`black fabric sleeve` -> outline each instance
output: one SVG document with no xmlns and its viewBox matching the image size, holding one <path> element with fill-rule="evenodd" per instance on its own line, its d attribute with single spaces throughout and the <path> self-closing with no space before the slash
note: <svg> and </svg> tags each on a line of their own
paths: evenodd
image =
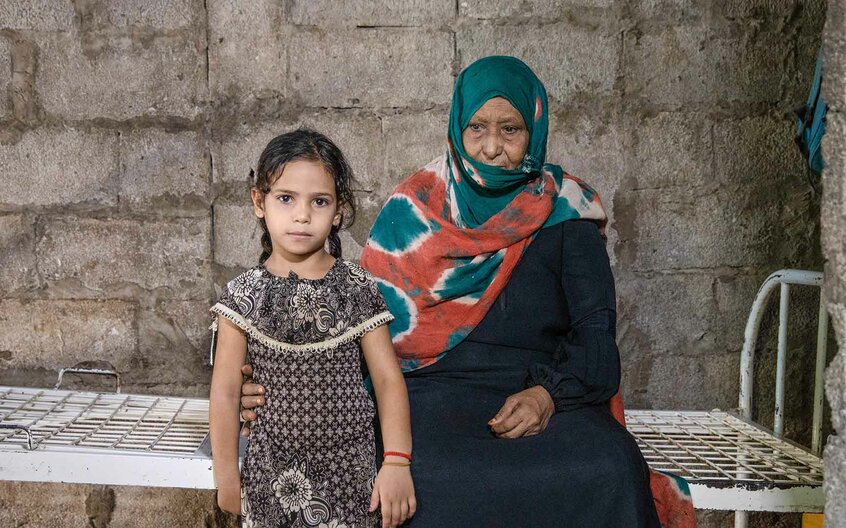
<svg viewBox="0 0 846 528">
<path fill-rule="evenodd" d="M 551 394 L 557 412 L 606 402 L 618 391 L 621 376 L 619 354 L 615 340 L 616 322 L 616 303 L 613 277 L 604 242 L 595 223 L 588 221 L 567 221 L 562 224 L 562 263 L 561 282 L 570 319 L 570 328 L 558 345 L 552 364 L 534 364 L 529 369 L 526 382 L 527 387 L 541 385 Z"/>
</svg>

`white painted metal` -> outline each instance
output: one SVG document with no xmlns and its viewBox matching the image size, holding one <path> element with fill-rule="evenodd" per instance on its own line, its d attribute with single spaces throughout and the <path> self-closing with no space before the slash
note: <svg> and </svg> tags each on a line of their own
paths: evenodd
<svg viewBox="0 0 846 528">
<path fill-rule="evenodd" d="M 754 350 L 757 340 L 760 324 L 763 317 L 766 303 L 773 290 L 783 282 L 788 284 L 814 286 L 822 286 L 823 273 L 801 270 L 786 269 L 775 272 L 766 279 L 759 290 L 753 303 L 744 333 L 744 342 L 741 355 L 740 376 L 739 412 L 742 418 L 751 419 L 751 409 L 754 372 Z"/>
<path fill-rule="evenodd" d="M 785 387 L 785 371 L 787 340 L 787 333 L 789 313 L 790 285 L 785 282 L 781 282 L 780 293 L 779 319 L 777 353 L 777 363 L 775 387 L 775 401 L 774 432 L 775 436 L 781 438 L 783 434 L 784 401 Z"/>
<path fill-rule="evenodd" d="M 107 448 L 88 449 L 84 448 L 44 446 L 32 451 L 0 444 L 0 480 L 71 483 L 211 489 L 215 488 L 211 460 L 206 454 L 194 454 L 115 450 Z"/>
<path fill-rule="evenodd" d="M 826 307 L 825 298 L 821 293 L 819 308 L 816 358 L 814 382 L 814 392 L 812 434 L 812 442 L 811 449 L 814 454 L 821 455 L 822 449 L 822 440 L 821 435 L 824 400 L 824 374 L 827 352 L 828 322 L 828 313 Z"/>
<path fill-rule="evenodd" d="M 0 424 L 20 427 L 16 430 L 0 429 L 0 445 L 23 445 L 26 439 L 25 428 L 31 433 L 34 450 L 42 446 L 100 447 L 109 449 L 193 453 L 200 447 L 208 432 L 208 400 L 149 396 L 0 387 Z"/>
<path fill-rule="evenodd" d="M 770 431 L 724 411 L 657 411 L 627 410 L 626 414 L 627 428 L 635 437 L 646 460 L 652 469 L 671 473 L 685 478 L 690 485 L 694 503 L 697 508 L 729 510 L 792 511 L 822 511 L 823 504 L 821 459 L 788 441 L 774 437 Z"/>
<path fill-rule="evenodd" d="M 0 386 L 0 480 L 5 480 L 214 489 L 214 484 L 208 440 L 208 400 L 196 399 L 7 387 Z"/>
</svg>

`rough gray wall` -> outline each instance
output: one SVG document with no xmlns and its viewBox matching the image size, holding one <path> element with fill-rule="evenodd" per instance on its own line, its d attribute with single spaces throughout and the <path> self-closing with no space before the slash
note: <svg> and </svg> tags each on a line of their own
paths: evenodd
<svg viewBox="0 0 846 528">
<path fill-rule="evenodd" d="M 827 131 L 823 146 L 828 164 L 824 172 L 824 197 L 822 209 L 822 241 L 826 264 L 825 296 L 839 343 L 839 353 L 827 370 L 826 393 L 832 408 L 833 425 L 838 435 L 829 437 L 824 455 L 826 482 L 826 528 L 846 528 L 846 37 L 846 1 L 838 0 L 830 3 L 829 13 L 824 35 L 826 79 L 823 88 L 823 94 L 830 106 L 827 122 Z"/>
<path fill-rule="evenodd" d="M 208 307 L 217 286 L 256 261 L 259 245 L 247 197 L 246 174 L 271 136 L 301 125 L 325 131 L 346 151 L 360 179 L 360 218 L 345 240 L 347 256 L 356 258 L 380 204 L 401 178 L 442 152 L 452 82 L 457 72 L 478 57 L 498 53 L 517 54 L 529 63 L 546 83 L 551 99 L 550 158 L 597 187 L 611 216 L 609 247 L 617 276 L 620 308 L 619 341 L 625 369 L 625 394 L 629 407 L 728 408 L 735 406 L 743 323 L 757 286 L 768 273 L 783 266 L 820 268 L 818 201 L 808 190 L 802 165 L 793 143 L 789 110 L 805 99 L 826 11 L 824 0 L 526 0 L 518 3 L 489 0 L 308 0 L 176 0 L 165 2 L 118 0 L 0 0 L 0 384 L 50 386 L 58 368 L 86 361 L 107 361 L 126 374 L 127 391 L 205 396 L 211 371 L 206 366 Z M 61 526 L 217 526 L 230 521 L 214 513 L 212 493 L 84 486 L 1 484 L 0 525 Z M 800 435 L 806 403 L 788 408 L 788 430 Z M 702 513 L 703 526 L 727 526 L 727 515 Z M 807 346 L 794 337 L 790 354 L 811 357 Z M 767 374 L 767 347 L 762 347 L 763 373 Z"/>
</svg>

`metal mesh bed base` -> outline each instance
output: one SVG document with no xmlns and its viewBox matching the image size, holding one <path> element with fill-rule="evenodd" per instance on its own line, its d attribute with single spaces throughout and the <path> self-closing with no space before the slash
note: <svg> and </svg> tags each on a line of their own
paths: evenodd
<svg viewBox="0 0 846 528">
<path fill-rule="evenodd" d="M 198 399 L 7 387 L 0 387 L 0 479 L 11 480 L 201 488 L 214 488 L 208 445 L 208 400 Z"/>
<path fill-rule="evenodd" d="M 790 442 L 778 438 L 760 426 L 743 420 L 732 414 L 721 411 L 702 412 L 694 411 L 656 411 L 626 410 L 627 429 L 634 435 L 643 454 L 651 468 L 684 477 L 690 485 L 694 504 L 697 508 L 756 511 L 822 511 L 824 503 L 822 462 L 820 458 Z"/>
<path fill-rule="evenodd" d="M 6 387 L 0 387 L 0 479 L 12 480 L 214 489 L 208 438 L 208 400 L 198 399 Z M 651 468 L 681 476 L 689 482 L 696 508 L 739 510 L 794 511 L 822 511 L 823 504 L 821 459 L 806 451 L 728 413 L 719 411 L 699 412 L 627 410 L 627 429 L 634 435 Z"/>
</svg>

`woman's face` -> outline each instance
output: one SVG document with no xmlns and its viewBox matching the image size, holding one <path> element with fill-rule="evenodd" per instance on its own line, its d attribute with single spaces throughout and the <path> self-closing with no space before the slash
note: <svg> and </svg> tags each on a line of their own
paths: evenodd
<svg viewBox="0 0 846 528">
<path fill-rule="evenodd" d="M 500 167 L 511 170 L 519 167 L 526 153 L 529 142 L 529 134 L 521 114 L 505 99 L 501 97 L 496 97 L 489 100 L 475 113 L 462 133 L 463 146 L 468 155 L 477 162 Z"/>
</svg>

